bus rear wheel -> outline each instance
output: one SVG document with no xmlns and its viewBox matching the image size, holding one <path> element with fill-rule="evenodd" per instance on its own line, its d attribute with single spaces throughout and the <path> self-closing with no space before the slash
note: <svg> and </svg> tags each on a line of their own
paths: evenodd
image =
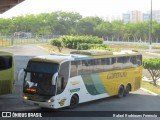
<svg viewBox="0 0 160 120">
<path fill-rule="evenodd" d="M 77 95 L 73 95 L 70 101 L 70 104 L 69 108 L 71 108 L 71 109 L 76 107 L 78 105 L 79 101 L 79 99 Z"/>
<path fill-rule="evenodd" d="M 129 83 L 126 87 L 124 94 L 124 96 L 130 95 L 129 94 L 130 89 L 131 90 Z"/>
<path fill-rule="evenodd" d="M 124 95 L 124 91 L 125 93 L 124 87 L 122 85 L 119 87 L 118 94 L 118 98 L 122 98 Z"/>
</svg>

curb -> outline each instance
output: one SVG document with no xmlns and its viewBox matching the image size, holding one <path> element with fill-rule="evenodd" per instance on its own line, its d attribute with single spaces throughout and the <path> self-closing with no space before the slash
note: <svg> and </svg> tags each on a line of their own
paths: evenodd
<svg viewBox="0 0 160 120">
<path fill-rule="evenodd" d="M 39 45 L 36 46 L 50 53 L 56 53 L 52 51 L 44 48 Z"/>
<path fill-rule="evenodd" d="M 156 53 L 146 52 L 147 54 L 158 55 L 160 56 L 160 54 Z"/>
<path fill-rule="evenodd" d="M 155 96 L 158 96 L 160 94 L 157 94 L 149 90 L 144 88 L 139 88 L 142 90 Z"/>
</svg>

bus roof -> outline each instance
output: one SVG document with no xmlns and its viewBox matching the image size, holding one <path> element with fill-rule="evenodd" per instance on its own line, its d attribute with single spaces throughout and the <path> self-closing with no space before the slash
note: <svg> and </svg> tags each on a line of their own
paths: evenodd
<svg viewBox="0 0 160 120">
<path fill-rule="evenodd" d="M 9 55 L 13 56 L 13 53 L 8 52 L 4 51 L 0 51 L 0 56 Z"/>
<path fill-rule="evenodd" d="M 65 61 L 80 60 L 90 59 L 99 58 L 104 58 L 118 56 L 116 57 L 121 56 L 137 55 L 141 55 L 140 54 L 138 51 L 128 50 L 123 50 L 120 52 L 111 52 L 109 51 L 108 53 L 108 50 L 106 54 L 105 51 L 99 50 L 101 51 L 97 50 L 99 51 L 92 50 L 86 51 L 88 50 L 83 51 L 85 50 L 81 50 L 79 51 L 72 51 L 71 54 L 54 54 L 48 55 L 38 56 L 31 59 L 31 61 L 39 61 L 56 63 L 60 63 Z M 94 53 L 95 52 L 97 53 Z"/>
</svg>

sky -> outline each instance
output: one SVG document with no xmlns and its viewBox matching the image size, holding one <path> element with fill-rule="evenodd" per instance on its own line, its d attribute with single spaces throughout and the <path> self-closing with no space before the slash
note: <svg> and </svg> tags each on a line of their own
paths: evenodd
<svg viewBox="0 0 160 120">
<path fill-rule="evenodd" d="M 115 16 L 117 16 L 121 17 L 123 13 L 125 13 L 130 10 L 138 10 L 144 12 L 149 11 L 151 7 L 151 0 L 25 0 L 25 1 L 14 7 L 6 12 L 2 14 L 0 14 L 0 17 L 4 17 L 5 18 L 24 15 L 29 14 L 49 13 L 56 11 L 60 11 L 58 10 L 69 12 L 77 12 L 81 14 L 83 16 L 98 16 L 104 18 Z M 152 4 L 153 10 L 160 10 L 160 0 L 152 0 L 153 6 Z"/>
</svg>

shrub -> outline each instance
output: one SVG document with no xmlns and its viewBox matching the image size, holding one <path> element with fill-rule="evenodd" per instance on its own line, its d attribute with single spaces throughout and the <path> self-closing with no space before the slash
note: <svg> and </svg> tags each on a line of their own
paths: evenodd
<svg viewBox="0 0 160 120">
<path fill-rule="evenodd" d="M 84 43 L 97 44 L 102 44 L 103 43 L 103 39 L 101 38 L 96 37 L 98 36 L 64 36 L 60 37 L 60 38 L 64 47 L 70 48 L 73 49 L 77 49 L 78 48 L 78 44 Z"/>
<path fill-rule="evenodd" d="M 59 51 L 60 52 L 61 52 L 63 47 L 62 44 L 61 40 L 56 38 L 54 40 L 53 38 L 50 42 L 51 45 L 57 46 L 57 47 Z"/>
<path fill-rule="evenodd" d="M 111 50 L 108 45 L 104 44 L 92 44 L 82 43 L 78 45 L 77 49 L 80 50 L 86 50 L 90 49 L 95 50 Z"/>
<path fill-rule="evenodd" d="M 85 50 L 89 49 L 106 50 L 110 50 L 109 46 L 105 44 L 101 44 L 103 43 L 103 39 L 101 38 L 96 37 L 98 36 L 63 36 L 57 39 L 54 39 L 50 41 L 51 44 L 58 47 L 59 50 L 61 50 L 60 48 L 64 47 L 72 49 Z"/>
<path fill-rule="evenodd" d="M 151 75 L 151 76 L 153 80 L 154 85 L 156 86 L 158 84 L 156 83 L 157 81 L 160 77 L 160 58 L 151 58 L 149 59 L 144 59 L 143 62 L 143 67 L 148 70 Z"/>
</svg>

